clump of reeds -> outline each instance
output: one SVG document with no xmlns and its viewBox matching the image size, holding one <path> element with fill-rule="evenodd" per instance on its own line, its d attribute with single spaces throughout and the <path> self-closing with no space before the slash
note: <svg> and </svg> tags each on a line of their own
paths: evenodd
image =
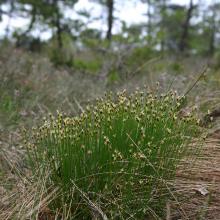
<svg viewBox="0 0 220 220">
<path fill-rule="evenodd" d="M 173 91 L 160 95 L 139 90 L 129 95 L 124 91 L 116 95 L 108 94 L 103 98 L 98 99 L 96 104 L 87 106 L 80 116 L 71 118 L 59 113 L 55 117 L 51 115 L 46 119 L 41 127 L 35 128 L 27 149 L 30 161 L 34 169 L 49 171 L 49 183 L 59 187 L 63 192 L 62 196 L 56 199 L 51 205 L 51 209 L 61 209 L 63 203 L 68 205 L 71 219 L 87 219 L 93 216 L 114 219 L 145 219 L 150 216 L 162 216 L 165 202 L 169 195 L 169 191 L 166 182 L 174 179 L 177 166 L 180 160 L 189 153 L 193 138 L 198 136 L 200 130 L 198 126 L 198 120 L 193 112 L 189 113 L 183 117 L 179 112 L 186 97 L 180 97 Z"/>
</svg>

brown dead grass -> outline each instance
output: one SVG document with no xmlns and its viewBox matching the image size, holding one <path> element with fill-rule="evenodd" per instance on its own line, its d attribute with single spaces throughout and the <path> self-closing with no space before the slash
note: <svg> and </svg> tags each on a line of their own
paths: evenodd
<svg viewBox="0 0 220 220">
<path fill-rule="evenodd" d="M 171 205 L 171 216 L 168 220 L 186 219 L 191 220 L 220 220 L 220 132 L 216 137 L 216 133 L 212 136 L 207 139 L 205 144 L 202 148 L 200 156 L 194 163 L 193 167 L 189 167 L 187 171 L 179 171 L 177 174 L 177 179 L 175 183 L 175 188 L 178 195 L 179 201 L 179 205 L 174 202 Z"/>
</svg>

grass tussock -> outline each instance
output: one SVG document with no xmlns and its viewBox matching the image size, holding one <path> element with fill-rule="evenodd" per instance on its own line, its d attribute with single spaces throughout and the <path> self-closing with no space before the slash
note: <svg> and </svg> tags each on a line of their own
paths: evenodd
<svg viewBox="0 0 220 220">
<path fill-rule="evenodd" d="M 87 219 L 94 215 L 112 219 L 119 218 L 143 219 L 150 216 L 163 216 L 165 203 L 169 196 L 169 190 L 166 183 L 174 178 L 176 169 L 179 162 L 189 151 L 189 145 L 199 133 L 198 120 L 192 112 L 182 118 L 178 113 L 185 99 L 172 91 L 159 96 L 153 93 L 138 91 L 128 96 L 125 91 L 114 96 L 110 94 L 104 98 L 98 99 L 95 105 L 90 105 L 77 117 L 70 118 L 60 113 L 55 117 L 51 115 L 41 127 L 34 129 L 32 137 L 28 145 L 28 155 L 33 168 L 49 173 L 48 188 L 51 184 L 62 189 L 62 195 L 53 202 L 50 208 L 55 210 L 61 207 L 69 206 L 71 219 Z"/>
</svg>

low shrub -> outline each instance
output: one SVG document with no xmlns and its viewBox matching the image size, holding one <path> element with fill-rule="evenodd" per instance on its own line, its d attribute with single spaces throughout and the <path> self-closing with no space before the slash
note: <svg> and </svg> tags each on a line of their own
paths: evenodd
<svg viewBox="0 0 220 220">
<path fill-rule="evenodd" d="M 151 59 L 152 59 L 152 57 L 156 55 L 154 53 L 149 47 L 145 46 L 144 47 L 140 47 L 134 48 L 131 55 L 127 58 L 126 63 L 129 66 L 134 66 L 136 67 L 142 65 Z"/>
<path fill-rule="evenodd" d="M 180 63 L 176 62 L 172 62 L 174 63 L 171 63 L 169 67 L 170 68 L 170 72 L 171 71 L 175 74 L 181 74 L 179 73 L 183 72 L 183 67 Z"/>
<path fill-rule="evenodd" d="M 16 98 L 6 92 L 2 91 L 2 92 L 0 95 L 0 103 L 1 101 L 0 110 L 0 119 L 1 123 L 0 124 L 2 124 L 5 126 L 18 124 L 17 123 L 20 117 L 18 110 L 19 110 L 20 104 L 16 99 Z M 1 92 L 1 88 L 0 90 Z"/>
<path fill-rule="evenodd" d="M 51 115 L 46 119 L 41 127 L 35 128 L 27 149 L 30 161 L 33 166 L 33 171 L 37 169 L 46 172 L 50 171 L 48 187 L 52 185 L 57 186 L 62 190 L 62 195 L 51 204 L 51 209 L 58 209 L 62 212 L 63 203 L 69 207 L 69 219 L 90 219 L 95 216 L 100 216 L 104 219 L 146 219 L 150 216 L 163 216 L 165 204 L 170 195 L 167 182 L 174 179 L 177 166 L 182 158 L 190 152 L 193 138 L 198 136 L 199 132 L 198 121 L 193 112 L 183 117 L 179 114 L 184 98 L 171 91 L 166 94 L 158 95 L 151 92 L 138 91 L 127 96 L 125 91 L 116 95 L 108 94 L 103 98 L 98 99 L 96 105 L 90 105 L 77 117 L 70 118 L 60 113 L 55 117 Z"/>
<path fill-rule="evenodd" d="M 94 74 L 96 74 L 101 68 L 101 62 L 97 59 L 84 61 L 83 59 L 76 58 L 73 63 L 74 68 L 79 70 Z"/>
</svg>

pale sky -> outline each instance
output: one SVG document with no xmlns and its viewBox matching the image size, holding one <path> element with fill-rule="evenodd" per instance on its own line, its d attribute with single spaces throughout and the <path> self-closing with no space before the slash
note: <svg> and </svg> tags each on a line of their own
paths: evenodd
<svg viewBox="0 0 220 220">
<path fill-rule="evenodd" d="M 114 22 L 113 34 L 119 32 L 121 28 L 121 24 L 120 20 L 125 22 L 129 25 L 135 23 L 146 22 L 146 16 L 147 8 L 147 4 L 141 3 L 141 1 L 137 1 L 131 0 L 129 1 L 117 0 L 115 6 L 115 12 L 114 17 L 120 18 Z M 8 16 L 4 15 L 3 14 L 2 21 L 0 24 L 0 35 L 3 35 L 9 23 L 10 29 L 20 28 L 24 28 L 28 26 L 30 20 L 27 18 L 14 18 L 9 20 Z M 99 4 L 92 2 L 88 0 L 80 0 L 74 7 L 75 11 L 85 10 L 90 11 L 93 17 L 98 17 L 103 14 L 103 8 Z M 102 18 L 89 24 L 89 28 L 98 28 L 104 31 L 106 30 L 106 19 Z M 45 31 L 43 32 L 39 30 L 36 30 L 32 33 L 36 36 L 40 36 L 43 39 L 48 39 L 52 36 L 50 31 Z M 78 15 L 71 10 L 65 10 L 65 16 L 73 18 L 77 18 Z M 184 5 L 189 4 L 189 0 L 170 0 L 170 2 Z M 200 1 L 200 3 L 207 4 L 213 0 L 194 0 L 194 4 Z M 213 1 L 219 1 L 215 0 Z"/>
</svg>

